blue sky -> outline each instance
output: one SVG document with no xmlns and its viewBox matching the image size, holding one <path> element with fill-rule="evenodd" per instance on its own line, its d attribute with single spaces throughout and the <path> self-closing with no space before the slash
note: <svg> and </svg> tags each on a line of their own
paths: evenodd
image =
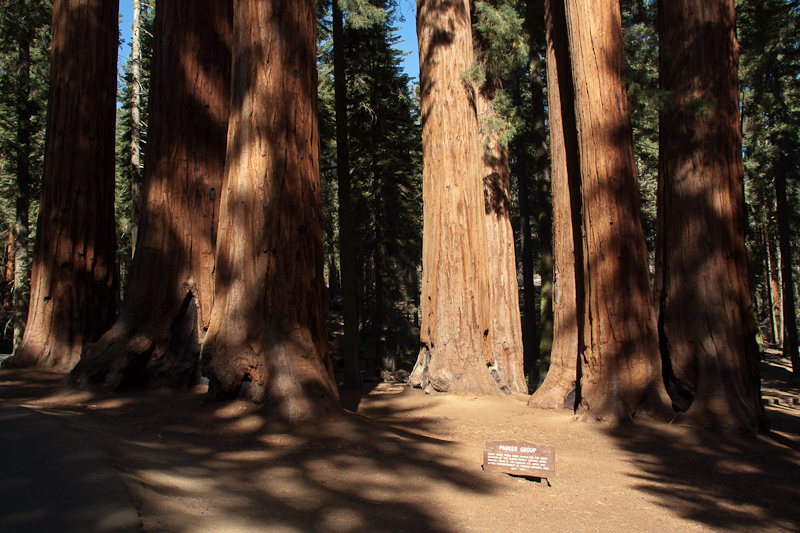
<svg viewBox="0 0 800 533">
<path fill-rule="evenodd" d="M 417 78 L 419 73 L 417 43 L 415 25 L 415 0 L 399 0 L 399 13 L 405 18 L 405 22 L 400 22 L 400 36 L 403 42 L 398 44 L 399 49 L 411 53 L 404 58 L 403 67 L 406 73 L 413 78 Z M 118 66 L 121 68 L 130 53 L 130 46 L 131 28 L 133 16 L 132 0 L 120 0 L 120 14 L 122 18 L 120 24 L 121 37 L 124 43 L 119 50 Z"/>
</svg>

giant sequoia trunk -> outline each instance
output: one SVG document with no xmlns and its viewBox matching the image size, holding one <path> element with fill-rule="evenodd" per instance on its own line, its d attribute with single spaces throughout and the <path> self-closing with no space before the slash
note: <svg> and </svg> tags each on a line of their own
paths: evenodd
<svg viewBox="0 0 800 533">
<path fill-rule="evenodd" d="M 575 408 L 575 396 L 579 340 L 579 305 L 578 296 L 582 295 L 583 253 L 581 243 L 580 198 L 580 166 L 574 107 L 574 94 L 567 38 L 564 0 L 545 0 L 545 13 L 547 36 L 547 70 L 551 157 L 551 169 L 553 208 L 553 242 L 554 276 L 553 305 L 554 312 L 553 343 L 549 369 L 542 384 L 529 399 L 529 405 L 546 408 Z"/>
<path fill-rule="evenodd" d="M 765 429 L 767 424 L 760 398 L 759 355 L 755 338 L 756 328 L 749 289 L 745 241 L 745 216 L 737 73 L 738 54 L 733 0 L 709 4 L 695 0 L 676 0 L 659 4 L 661 85 L 673 95 L 661 117 L 660 172 L 658 203 L 658 301 L 660 341 L 665 364 L 665 373 L 675 407 L 686 412 L 681 418 L 701 425 L 752 432 Z"/>
<path fill-rule="evenodd" d="M 141 383 L 189 386 L 198 377 L 200 342 L 208 326 L 214 295 L 215 248 L 223 178 L 230 93 L 232 0 L 196 0 L 192 2 L 161 0 L 156 11 L 154 60 L 152 76 L 151 123 L 146 161 L 142 218 L 131 274 L 121 315 L 114 325 L 84 356 L 71 376 L 77 383 L 102 383 L 111 389 Z"/>
<path fill-rule="evenodd" d="M 566 11 L 571 57 L 580 158 L 583 235 L 583 306 L 577 309 L 582 314 L 581 347 L 578 372 L 578 414 L 586 420 L 623 420 L 638 414 L 665 412 L 668 401 L 662 378 L 655 318 L 653 314 L 644 235 L 642 226 L 631 130 L 626 116 L 627 97 L 622 79 L 624 60 L 619 3 L 615 0 L 592 1 L 566 0 Z"/>
<path fill-rule="evenodd" d="M 511 191 L 507 150 L 497 144 L 496 135 L 486 132 L 481 134 L 481 164 L 484 188 L 486 235 L 488 260 L 491 343 L 491 357 L 494 362 L 493 369 L 501 386 L 515 392 L 527 394 L 524 369 L 524 358 L 513 230 L 511 224 Z M 490 94 L 481 90 L 477 96 L 478 116 L 488 117 L 492 112 Z"/>
<path fill-rule="evenodd" d="M 38 227 L 32 269 L 30 309 L 24 338 L 16 353 L 3 366 L 33 366 L 68 371 L 78 362 L 84 344 L 95 341 L 112 323 L 116 314 L 117 282 L 115 259 L 114 204 L 114 145 L 118 3 L 99 0 L 54 0 L 53 5 L 51 66 L 44 171 Z"/>
<path fill-rule="evenodd" d="M 490 372 L 495 362 L 491 355 L 487 257 L 483 186 L 479 170 L 479 145 L 474 88 L 462 77 L 473 61 L 469 0 L 417 0 L 417 20 L 421 73 L 421 110 L 423 149 L 423 256 L 421 350 L 410 380 L 412 386 L 439 391 L 493 394 L 500 389 Z"/>
<path fill-rule="evenodd" d="M 210 391 L 217 396 L 238 396 L 262 404 L 283 419 L 295 422 L 319 418 L 338 404 L 327 340 L 318 154 L 316 57 L 315 50 L 316 13 L 314 0 L 234 0 L 234 18 L 232 101 L 217 253 L 216 294 L 210 327 L 203 345 L 204 366 L 210 380 Z"/>
</svg>

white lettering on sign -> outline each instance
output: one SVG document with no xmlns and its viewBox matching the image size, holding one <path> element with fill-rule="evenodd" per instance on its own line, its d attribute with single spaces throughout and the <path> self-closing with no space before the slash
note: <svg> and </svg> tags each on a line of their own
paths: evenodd
<svg viewBox="0 0 800 533">
<path fill-rule="evenodd" d="M 496 471 L 519 475 L 526 475 L 545 478 L 550 478 L 555 472 L 555 452 L 553 446 L 538 444 L 526 441 L 484 441 L 484 461 L 483 466 L 485 470 Z"/>
</svg>

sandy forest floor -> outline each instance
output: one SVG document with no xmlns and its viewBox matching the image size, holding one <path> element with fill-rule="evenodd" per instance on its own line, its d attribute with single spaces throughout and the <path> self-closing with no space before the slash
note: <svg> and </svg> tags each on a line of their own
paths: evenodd
<svg viewBox="0 0 800 533">
<path fill-rule="evenodd" d="M 318 426 L 293 429 L 265 420 L 244 403 L 212 403 L 200 389 L 182 393 L 163 390 L 109 395 L 62 388 L 62 376 L 32 371 L 0 371 L 0 400 L 14 402 L 57 417 L 84 434 L 108 453 L 113 468 L 129 489 L 146 531 L 191 532 L 359 532 L 363 531 L 510 532 L 541 531 L 800 531 L 800 406 L 792 402 L 800 396 L 799 383 L 791 378 L 789 364 L 773 354 L 763 366 L 765 399 L 773 433 L 755 438 L 721 435 L 684 427 L 647 423 L 617 427 L 573 421 L 571 413 L 529 409 L 523 399 L 436 395 L 404 390 L 397 384 L 371 384 L 361 393 L 344 393 L 341 400 L 347 412 L 339 419 Z M 538 481 L 481 470 L 483 440 L 523 439 L 556 447 L 556 472 L 549 487 Z"/>
</svg>

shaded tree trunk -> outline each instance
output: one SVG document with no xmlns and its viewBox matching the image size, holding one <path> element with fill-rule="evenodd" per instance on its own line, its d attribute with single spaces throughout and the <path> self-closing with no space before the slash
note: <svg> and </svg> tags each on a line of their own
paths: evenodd
<svg viewBox="0 0 800 533">
<path fill-rule="evenodd" d="M 533 350 L 536 357 L 535 386 L 539 383 L 541 373 L 545 372 L 550 360 L 553 341 L 553 246 L 553 229 L 551 180 L 548 153 L 544 86 L 542 78 L 542 58 L 536 55 L 531 58 L 531 87 L 534 115 L 534 134 L 536 179 L 535 198 L 537 231 L 539 235 L 539 252 L 541 289 L 538 338 Z"/>
<path fill-rule="evenodd" d="M 461 78 L 473 59 L 469 0 L 417 0 L 417 21 L 421 74 L 421 113 L 423 148 L 423 257 L 421 349 L 409 383 L 427 390 L 467 393 L 497 394 L 499 387 L 488 369 L 495 364 L 491 354 L 487 253 L 483 189 L 479 168 L 479 146 L 474 87 Z"/>
<path fill-rule="evenodd" d="M 85 355 L 71 375 L 76 384 L 101 383 L 111 389 L 145 383 L 188 387 L 199 379 L 200 343 L 208 326 L 214 297 L 215 248 L 223 179 L 230 91 L 232 0 L 196 0 L 188 3 L 177 0 L 159 0 L 156 14 L 150 114 L 149 147 L 146 153 L 143 208 L 137 247 L 121 315 L 114 325 Z"/>
<path fill-rule="evenodd" d="M 789 210 L 787 202 L 786 158 L 782 156 L 779 162 L 775 179 L 776 207 L 779 235 L 780 261 L 782 286 L 783 332 L 783 351 L 784 357 L 789 358 L 792 364 L 793 375 L 800 375 L 800 359 L 798 352 L 797 320 L 795 310 L 795 299 L 792 266 L 792 247 L 789 217 Z"/>
<path fill-rule="evenodd" d="M 520 249 L 523 283 L 523 302 L 522 323 L 524 372 L 529 377 L 531 386 L 538 384 L 539 375 L 537 341 L 537 329 L 534 275 L 534 266 L 529 185 L 530 177 L 528 173 L 527 143 L 521 138 L 517 138 L 515 147 L 516 157 L 515 171 L 518 183 Z M 512 82 L 512 89 L 515 106 L 522 107 L 522 102 L 520 90 L 519 76 L 514 72 Z"/>
<path fill-rule="evenodd" d="M 541 378 L 549 366 L 553 340 L 553 258 L 552 201 L 550 167 L 547 137 L 547 113 L 545 100 L 543 72 L 547 47 L 546 34 L 545 2 L 527 2 L 525 13 L 525 25 L 530 36 L 530 83 L 532 114 L 532 141 L 534 152 L 534 175 L 532 196 L 535 213 L 536 232 L 538 236 L 538 248 L 536 252 L 539 258 L 541 286 L 539 304 L 539 326 L 533 339 L 534 345 L 526 363 L 527 372 L 535 379 L 531 384 L 534 389 L 540 384 Z"/>
<path fill-rule="evenodd" d="M 566 10 L 572 68 L 580 158 L 583 236 L 583 306 L 578 308 L 583 317 L 578 374 L 578 414 L 585 420 L 617 421 L 644 414 L 666 414 L 668 399 L 662 380 L 655 318 L 652 311 L 652 303 L 630 125 L 627 119 L 627 97 L 622 79 L 624 60 L 619 2 L 615 0 L 588 3 L 575 0 L 566 0 Z"/>
<path fill-rule="evenodd" d="M 658 202 L 657 283 L 660 340 L 665 376 L 675 408 L 686 412 L 680 417 L 690 423 L 751 433 L 767 429 L 767 423 L 761 403 L 758 348 L 755 339 L 756 325 L 752 310 L 745 245 L 745 217 L 741 139 L 737 92 L 738 52 L 733 1 L 718 2 L 710 6 L 697 0 L 680 0 L 659 4 L 661 84 L 672 96 L 660 120 L 660 172 Z"/>
<path fill-rule="evenodd" d="M 327 338 L 320 197 L 316 59 L 315 48 L 316 13 L 314 0 L 234 0 L 234 12 L 232 100 L 217 253 L 215 304 L 208 333 L 202 346 L 204 366 L 210 381 L 210 392 L 218 397 L 238 396 L 262 404 L 277 416 L 291 422 L 317 419 L 339 406 Z"/>
<path fill-rule="evenodd" d="M 582 306 L 583 282 L 583 256 L 580 213 L 581 198 L 580 185 L 580 165 L 574 102 L 574 90 L 571 73 L 564 0 L 545 0 L 545 13 L 547 36 L 547 86 L 550 132 L 553 221 L 554 288 L 553 293 L 554 324 L 553 329 L 553 344 L 548 372 L 542 384 L 529 399 L 529 405 L 545 408 L 576 408 L 575 397 L 579 343 L 579 331 L 582 327 L 582 316 L 577 312 Z"/>
<path fill-rule="evenodd" d="M 523 345 L 513 230 L 511 224 L 511 191 L 507 150 L 499 145 L 493 134 L 481 133 L 481 172 L 484 188 L 486 236 L 489 276 L 489 294 L 491 341 L 491 357 L 494 363 L 490 368 L 503 389 L 527 394 L 527 385 L 525 381 Z M 490 92 L 483 88 L 477 95 L 477 116 L 486 117 L 492 114 Z"/>
<path fill-rule="evenodd" d="M 115 262 L 114 203 L 114 163 L 117 29 L 118 23 L 118 3 L 96 0 L 57 0 L 53 2 L 51 68 L 44 169 L 37 237 L 33 255 L 30 309 L 24 338 L 13 358 L 7 360 L 4 366 L 33 366 L 69 371 L 79 360 L 83 345 L 95 341 L 111 324 L 115 318 L 118 280 Z"/>
<path fill-rule="evenodd" d="M 779 271 L 780 265 L 775 239 L 769 234 L 769 230 L 765 227 L 764 234 L 764 238 L 767 250 L 767 267 L 769 279 L 769 286 L 768 290 L 770 307 L 770 319 L 773 341 L 779 345 L 783 345 L 782 290 Z"/>
<path fill-rule="evenodd" d="M 343 305 L 344 333 L 342 346 L 345 365 L 344 388 L 360 390 L 362 384 L 359 354 L 359 324 L 356 259 L 351 194 L 347 106 L 347 90 L 344 47 L 344 17 L 338 0 L 332 0 L 333 22 L 334 80 L 336 127 L 336 152 L 338 187 L 339 243 L 341 270 L 341 282 Z"/>
</svg>

